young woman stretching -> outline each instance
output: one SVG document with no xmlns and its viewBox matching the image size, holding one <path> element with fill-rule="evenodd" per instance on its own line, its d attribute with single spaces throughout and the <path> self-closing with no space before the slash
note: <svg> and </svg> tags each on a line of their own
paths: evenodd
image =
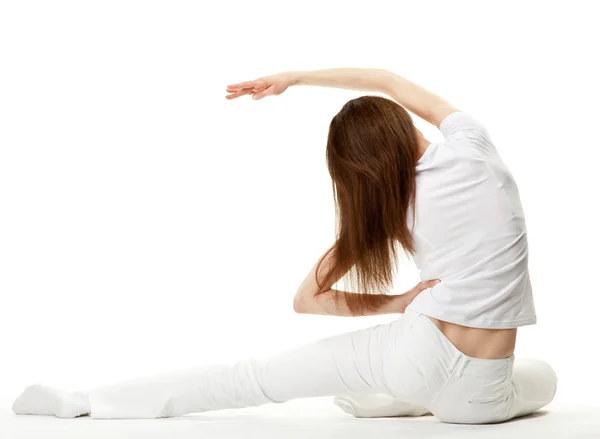
<svg viewBox="0 0 600 439">
<path fill-rule="evenodd" d="M 333 185 L 338 223 L 335 243 L 319 259 L 297 291 L 293 304 L 295 312 L 346 316 L 404 313 L 397 321 L 323 339 L 267 358 L 247 359 L 230 364 L 206 366 L 128 381 L 86 392 L 69 393 L 38 385 L 28 387 L 12 405 L 16 414 L 48 414 L 66 418 L 90 414 L 93 418 L 158 418 L 219 409 L 244 407 L 308 397 L 335 396 L 334 402 L 345 411 L 359 417 L 433 415 L 445 423 L 493 423 L 528 414 L 548 404 L 554 397 L 557 379 L 552 367 L 539 360 L 513 360 L 518 327 L 537 323 L 528 270 L 527 231 L 517 188 L 483 123 L 438 96 L 389 71 L 351 68 L 301 72 L 288 72 L 228 86 L 228 100 L 251 94 L 253 100 L 283 93 L 291 85 L 326 86 L 385 93 L 394 100 L 368 95 L 349 101 L 331 121 L 325 154 Z M 424 281 L 403 295 L 389 295 L 399 249 L 412 255 Z M 439 128 L 445 140 L 429 143 L 415 127 L 407 110 Z M 331 288 L 347 274 L 361 293 L 345 292 Z"/>
</svg>

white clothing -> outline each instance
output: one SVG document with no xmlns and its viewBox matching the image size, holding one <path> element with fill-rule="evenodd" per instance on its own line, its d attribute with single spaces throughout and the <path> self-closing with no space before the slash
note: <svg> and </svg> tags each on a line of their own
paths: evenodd
<svg viewBox="0 0 600 439">
<path fill-rule="evenodd" d="M 526 226 L 517 186 L 511 174 L 500 157 L 485 127 L 469 114 L 459 111 L 446 116 L 439 127 L 445 141 L 431 144 L 417 163 L 417 189 L 413 235 L 415 242 L 414 261 L 419 269 L 422 281 L 440 278 L 441 282 L 419 294 L 408 308 L 445 321 L 465 326 L 484 328 L 512 328 L 536 323 L 536 315 L 528 269 L 528 251 Z M 411 210 L 408 216 L 409 227 L 413 226 Z"/>
<path fill-rule="evenodd" d="M 468 326 L 503 328 L 536 323 L 527 266 L 527 237 L 516 185 L 497 154 L 483 126 L 462 111 L 445 117 L 440 128 L 445 137 L 444 143 L 431 144 L 417 165 L 416 219 L 414 233 L 417 251 L 414 257 L 423 280 L 441 279 L 441 283 L 420 293 L 400 318 L 389 323 L 326 338 L 261 359 L 246 359 L 230 364 L 206 366 L 132 380 L 83 393 L 69 394 L 41 386 L 29 386 L 12 405 L 16 414 L 52 414 L 62 417 L 74 417 L 89 413 L 93 418 L 154 418 L 178 416 L 190 413 L 282 402 L 297 398 L 348 395 L 382 394 L 396 398 L 379 412 L 387 416 L 404 416 L 430 412 L 444 423 L 484 423 L 499 422 L 528 414 L 548 404 L 554 397 L 558 380 L 551 366 L 539 360 L 491 359 L 472 358 L 459 351 L 426 315 Z"/>
<path fill-rule="evenodd" d="M 498 422 L 531 413 L 549 403 L 554 397 L 557 381 L 555 373 L 549 365 L 539 360 L 514 360 L 514 356 L 502 359 L 478 359 L 469 357 L 459 351 L 425 315 L 408 311 L 405 315 L 389 323 L 333 336 L 262 359 L 247 359 L 227 365 L 207 366 L 135 380 L 93 390 L 89 396 L 91 416 L 95 418 L 153 418 L 179 416 L 190 413 L 282 402 L 297 398 L 331 396 L 349 394 L 387 394 L 407 403 L 407 415 L 425 408 L 441 421 L 453 423 L 483 423 Z"/>
</svg>

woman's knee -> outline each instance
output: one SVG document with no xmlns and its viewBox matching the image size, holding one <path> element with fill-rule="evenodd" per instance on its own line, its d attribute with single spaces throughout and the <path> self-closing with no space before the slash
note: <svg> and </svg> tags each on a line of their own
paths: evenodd
<svg viewBox="0 0 600 439">
<path fill-rule="evenodd" d="M 512 380 L 519 399 L 538 403 L 538 405 L 544 406 L 552 401 L 556 392 L 558 379 L 555 371 L 553 367 L 543 360 L 528 358 L 516 359 L 513 367 Z"/>
</svg>

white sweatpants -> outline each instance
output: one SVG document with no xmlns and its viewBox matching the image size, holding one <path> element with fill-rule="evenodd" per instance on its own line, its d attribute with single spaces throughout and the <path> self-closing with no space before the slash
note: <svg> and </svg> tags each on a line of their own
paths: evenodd
<svg viewBox="0 0 600 439">
<path fill-rule="evenodd" d="M 467 356 L 458 350 L 425 315 L 408 311 L 404 316 L 390 323 L 325 338 L 266 358 L 242 360 L 231 364 L 206 366 L 138 379 L 95 389 L 90 394 L 91 416 L 95 418 L 159 418 L 220 409 L 245 407 L 309 397 L 336 396 L 359 393 L 388 394 L 402 401 L 426 408 L 441 421 L 455 423 L 484 423 L 499 422 L 530 413 L 548 404 L 554 397 L 557 381 L 554 371 L 548 364 L 537 360 L 514 360 L 514 356 L 503 359 L 478 359 Z"/>
</svg>

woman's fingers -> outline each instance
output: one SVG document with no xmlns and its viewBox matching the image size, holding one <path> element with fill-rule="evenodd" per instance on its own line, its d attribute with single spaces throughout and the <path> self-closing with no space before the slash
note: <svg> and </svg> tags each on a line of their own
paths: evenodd
<svg viewBox="0 0 600 439">
<path fill-rule="evenodd" d="M 228 92 L 233 92 L 238 91 L 242 89 L 263 89 L 268 87 L 267 81 L 262 78 L 258 79 L 229 85 L 226 88 Z"/>
<path fill-rule="evenodd" d="M 257 81 L 245 81 L 247 82 L 243 82 L 236 84 L 227 85 L 227 91 L 231 92 L 232 91 L 237 91 L 241 89 L 248 88 L 252 88 L 256 85 L 254 83 Z"/>
<path fill-rule="evenodd" d="M 259 79 L 228 85 L 225 90 L 231 95 L 225 96 L 229 99 L 233 99 L 248 94 L 252 94 L 252 100 L 260 100 L 267 96 L 279 94 L 286 89 L 278 86 L 277 81 L 274 81 L 270 78 L 259 78 Z"/>
<path fill-rule="evenodd" d="M 440 282 L 440 280 L 438 279 L 433 279 L 435 280 L 430 280 L 422 282 L 419 283 L 416 287 L 417 291 L 420 292 L 428 288 L 430 288 Z"/>
<path fill-rule="evenodd" d="M 244 95 L 248 94 L 252 92 L 252 89 L 243 89 L 236 92 L 232 92 L 232 93 L 226 96 L 226 99 L 230 99 L 229 100 L 237 98 Z"/>
</svg>

